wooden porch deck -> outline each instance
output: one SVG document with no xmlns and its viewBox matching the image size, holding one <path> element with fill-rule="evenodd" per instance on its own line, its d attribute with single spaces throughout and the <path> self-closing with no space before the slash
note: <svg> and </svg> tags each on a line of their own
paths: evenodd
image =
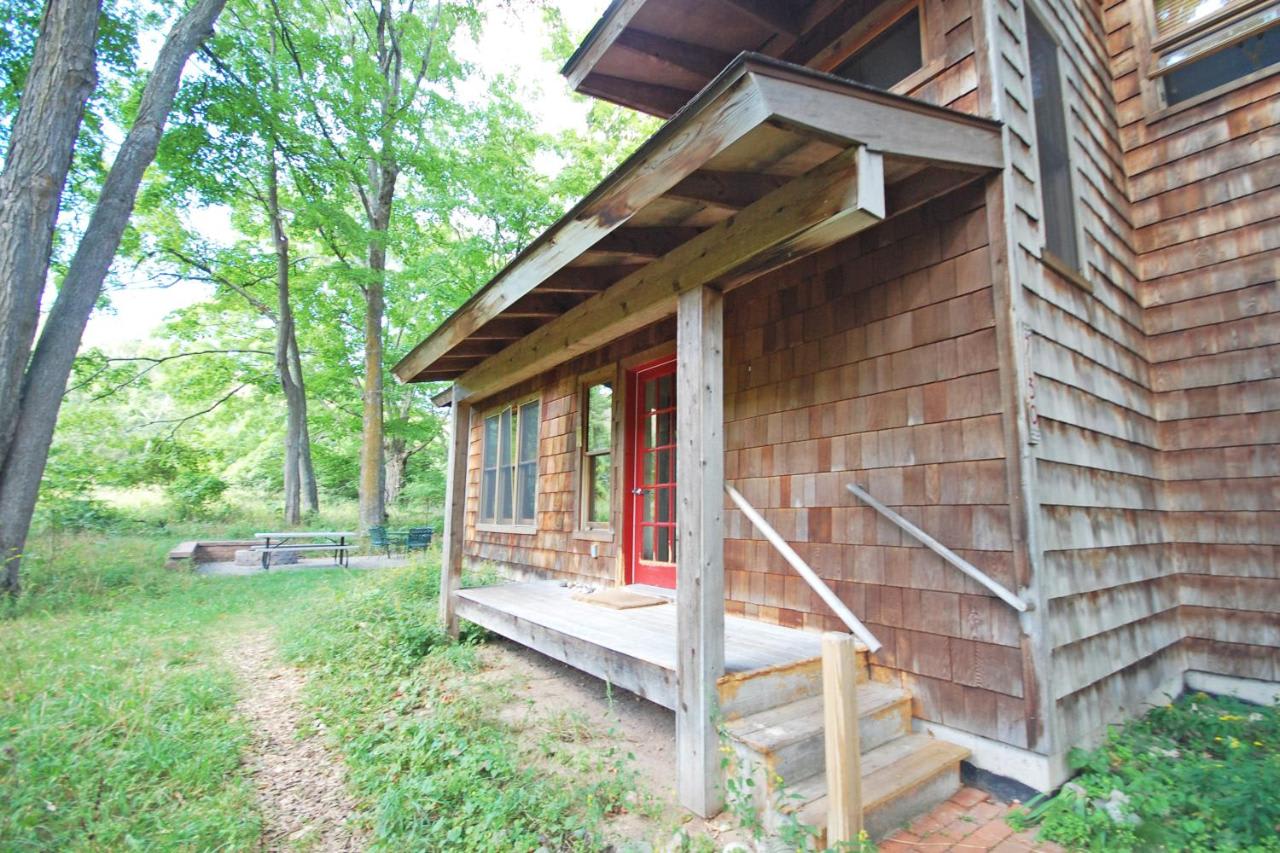
<svg viewBox="0 0 1280 853">
<path fill-rule="evenodd" d="M 621 611 L 573 600 L 574 590 L 553 581 L 534 581 L 459 590 L 457 594 L 457 614 L 496 633 L 671 709 L 676 706 L 676 607 L 671 603 Z M 725 670 L 727 674 L 748 672 L 816 657 L 822 652 L 820 634 L 725 615 Z"/>
</svg>

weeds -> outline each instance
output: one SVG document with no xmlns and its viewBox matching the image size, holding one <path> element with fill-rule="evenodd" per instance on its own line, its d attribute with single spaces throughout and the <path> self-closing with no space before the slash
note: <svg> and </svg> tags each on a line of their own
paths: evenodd
<svg viewBox="0 0 1280 853">
<path fill-rule="evenodd" d="M 1094 752 L 1073 752 L 1072 764 L 1083 772 L 1055 796 L 1037 798 L 1009 816 L 1016 828 L 1039 824 L 1041 836 L 1078 849 L 1102 851 L 1155 850 L 1221 850 L 1280 851 L 1280 747 L 1280 708 L 1252 706 L 1229 698 L 1212 698 L 1200 692 L 1151 711 L 1144 717 L 1112 730 L 1104 746 Z"/>
</svg>

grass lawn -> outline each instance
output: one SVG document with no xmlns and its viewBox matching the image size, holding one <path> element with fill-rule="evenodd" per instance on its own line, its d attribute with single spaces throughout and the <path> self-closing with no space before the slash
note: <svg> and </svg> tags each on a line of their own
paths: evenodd
<svg viewBox="0 0 1280 853">
<path fill-rule="evenodd" d="M 0 816 L 0 850 L 244 850 L 258 847 L 263 822 L 244 760 L 250 741 L 248 725 L 236 712 L 237 682 L 219 655 L 220 645 L 246 626 L 271 626 L 283 656 L 305 668 L 305 734 L 321 730 L 348 767 L 348 781 L 374 849 L 600 849 L 607 819 L 635 801 L 628 756 L 611 752 L 531 763 L 514 730 L 499 719 L 503 688 L 478 676 L 476 633 L 461 644 L 445 643 L 435 618 L 438 575 L 433 560 L 403 569 L 360 573 L 334 569 L 205 579 L 161 569 L 164 553 L 185 531 L 158 534 L 64 534 L 36 537 L 23 599 L 0 605 L 0 789 L 6 793 Z"/>
</svg>

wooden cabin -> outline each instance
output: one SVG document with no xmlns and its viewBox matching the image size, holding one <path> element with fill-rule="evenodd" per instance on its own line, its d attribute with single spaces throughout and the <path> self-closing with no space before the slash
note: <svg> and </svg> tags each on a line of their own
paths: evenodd
<svg viewBox="0 0 1280 853">
<path fill-rule="evenodd" d="M 682 802 L 708 815 L 723 804 L 717 730 L 726 729 L 743 768 L 785 776 L 808 821 L 822 815 L 821 750 L 813 747 L 818 631 L 857 631 L 864 642 L 863 773 L 868 825 L 878 827 L 954 787 L 959 759 L 1045 791 L 1067 778 L 1066 753 L 1184 686 L 1273 696 L 1280 677 L 1280 251 L 1280 2 L 1250 0 L 615 0 L 564 69 L 577 91 L 669 119 L 648 141 L 394 368 L 403 382 L 449 380 L 453 431 L 441 604 L 448 620 L 464 617 L 675 710 Z M 579 600 L 578 589 L 623 587 L 672 602 L 619 610 Z M 513 583 L 459 591 L 463 566 L 496 565 Z"/>
</svg>

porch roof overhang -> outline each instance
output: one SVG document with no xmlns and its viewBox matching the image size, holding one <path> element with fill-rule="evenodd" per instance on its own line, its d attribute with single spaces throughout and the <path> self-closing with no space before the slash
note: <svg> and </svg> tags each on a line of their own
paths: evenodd
<svg viewBox="0 0 1280 853">
<path fill-rule="evenodd" d="M 672 313 L 680 291 L 705 283 L 728 289 L 950 191 L 1003 165 L 999 123 L 923 103 L 759 55 L 742 54 L 586 197 L 532 243 L 393 368 L 403 382 L 454 380 L 463 399 L 482 398 Z"/>
</svg>

